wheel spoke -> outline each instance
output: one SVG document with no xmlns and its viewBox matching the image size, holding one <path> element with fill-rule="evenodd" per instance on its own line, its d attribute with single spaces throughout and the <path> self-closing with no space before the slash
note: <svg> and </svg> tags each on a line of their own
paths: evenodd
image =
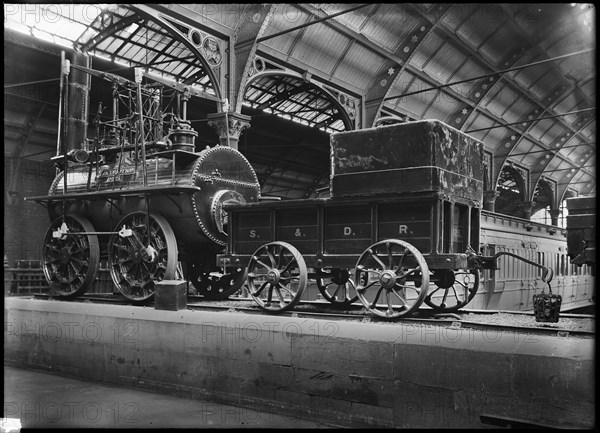
<svg viewBox="0 0 600 433">
<path fill-rule="evenodd" d="M 285 266 L 280 272 L 283 274 L 283 273 L 287 272 L 292 264 L 296 262 L 296 259 L 294 258 L 292 258 Z"/>
<path fill-rule="evenodd" d="M 441 289 L 440 287 L 436 287 L 435 289 L 428 293 L 428 298 L 431 298 L 437 291 Z"/>
<path fill-rule="evenodd" d="M 289 294 L 291 298 L 293 298 L 297 295 L 291 289 L 284 285 L 280 285 L 280 288 L 285 291 Z"/>
<path fill-rule="evenodd" d="M 402 275 L 399 276 L 400 278 L 404 278 L 410 275 L 412 275 L 416 272 L 421 270 L 420 266 L 418 266 L 415 268 L 410 270 Z"/>
<path fill-rule="evenodd" d="M 274 285 L 271 283 L 269 283 L 269 288 L 267 296 L 267 304 L 270 304 L 272 301 L 272 297 Z"/>
<path fill-rule="evenodd" d="M 268 281 L 266 281 L 262 283 L 257 291 L 252 294 L 254 296 L 260 296 L 261 293 L 267 285 L 268 283 Z"/>
<path fill-rule="evenodd" d="M 268 247 L 266 250 L 266 252 L 271 263 L 271 268 L 277 268 L 275 259 L 273 254 Z"/>
<path fill-rule="evenodd" d="M 357 288 L 357 290 L 360 290 L 362 292 L 366 291 L 369 287 L 371 287 L 376 284 L 378 283 L 378 281 L 374 281 L 369 284 L 361 288 Z"/>
<path fill-rule="evenodd" d="M 385 270 L 388 269 L 387 268 L 383 262 L 380 259 L 374 250 L 374 249 L 369 250 L 369 251 L 373 259 L 375 259 L 384 271 Z"/>
<path fill-rule="evenodd" d="M 373 309 L 376 305 L 381 293 L 384 289 L 383 286 L 380 286 L 380 288 L 378 290 L 374 300 L 373 301 L 371 305 Z"/>
<path fill-rule="evenodd" d="M 281 286 L 281 284 L 276 285 L 278 286 L 274 286 L 274 289 L 277 296 L 278 297 L 280 306 L 283 307 L 287 304 L 286 303 L 281 293 L 279 286 Z"/>
<path fill-rule="evenodd" d="M 417 294 L 421 293 L 421 289 L 415 285 L 407 284 L 396 283 L 395 286 L 397 286 L 405 290 L 409 289 L 414 290 Z"/>
<path fill-rule="evenodd" d="M 449 292 L 449 290 L 447 289 L 445 289 L 443 294 L 442 301 L 441 300 L 442 305 L 445 305 L 446 303 L 447 296 Z"/>
<path fill-rule="evenodd" d="M 398 298 L 403 304 L 405 307 L 408 304 L 406 299 L 399 293 L 393 288 L 392 287 L 392 291 Z"/>
<path fill-rule="evenodd" d="M 366 269 L 363 265 L 359 265 L 357 268 L 358 271 L 369 273 L 374 273 L 380 276 L 381 274 L 380 270 L 376 269 Z"/>
<path fill-rule="evenodd" d="M 402 267 L 402 265 L 404 260 L 407 255 L 408 255 L 409 251 L 408 249 L 405 249 L 401 257 L 400 258 L 399 263 L 397 267 L 393 269 L 395 273 L 396 272 Z"/>
<path fill-rule="evenodd" d="M 459 296 L 456 291 L 454 287 L 455 286 L 452 286 L 452 290 L 456 299 L 457 299 L 457 303 L 463 302 L 462 301 L 459 297 Z M 444 303 L 445 301 L 445 296 L 444 298 Z M 445 292 L 448 293 L 448 291 Z"/>
<path fill-rule="evenodd" d="M 272 268 L 268 266 L 260 260 L 259 261 L 258 257 L 254 257 L 254 262 L 255 262 L 260 265 L 269 270 Z"/>
<path fill-rule="evenodd" d="M 389 264 L 389 269 L 393 269 L 393 259 L 392 248 L 391 244 L 387 243 L 386 244 L 388 254 Z"/>
</svg>

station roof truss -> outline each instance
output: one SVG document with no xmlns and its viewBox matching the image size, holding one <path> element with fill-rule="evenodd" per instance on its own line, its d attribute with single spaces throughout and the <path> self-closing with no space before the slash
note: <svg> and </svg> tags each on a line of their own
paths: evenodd
<svg viewBox="0 0 600 433">
<path fill-rule="evenodd" d="M 540 180 L 547 181 L 559 198 L 570 194 L 591 195 L 596 194 L 596 136 L 595 9 L 591 3 L 543 4 L 380 4 L 173 4 L 152 6 L 165 16 L 174 16 L 173 25 L 183 22 L 202 31 L 210 28 L 234 45 L 237 37 L 252 20 L 264 25 L 250 43 L 257 55 L 299 72 L 357 97 L 360 122 L 354 128 L 411 120 L 438 119 L 481 140 L 492 156 L 488 170 L 496 187 L 507 188 L 502 168 L 511 163 L 527 171 L 525 190 L 530 201 L 534 198 Z M 29 6 L 5 4 L 5 37 L 24 33 L 63 47 L 84 49 L 97 57 L 114 63 L 115 70 L 137 67 L 198 88 L 208 95 L 215 95 L 214 75 L 182 41 L 173 38 L 148 16 L 127 5 L 97 5 L 57 4 Z M 345 112 L 320 87 L 288 74 L 268 74 L 248 81 L 242 103 L 255 116 L 274 114 L 329 134 L 346 130 Z M 311 194 L 328 181 L 325 161 L 315 173 L 315 164 L 305 154 L 290 151 L 290 140 L 281 149 L 265 144 L 261 152 L 257 145 L 255 159 L 264 170 L 272 191 L 290 186 L 290 197 Z M 55 111 L 49 104 L 41 115 L 27 106 L 21 107 L 20 126 L 17 113 L 5 114 L 5 136 L 17 143 L 27 120 L 32 118 L 39 134 L 30 134 L 29 141 L 45 143 L 51 131 L 45 118 Z M 312 152 L 313 158 L 327 158 L 329 150 L 309 146 L 304 136 L 296 141 Z M 5 98 L 18 90 L 18 82 L 5 82 Z M 4 153 L 20 155 L 17 145 Z M 27 155 L 44 149 L 33 146 Z M 47 71 L 47 80 L 59 71 Z"/>
</svg>

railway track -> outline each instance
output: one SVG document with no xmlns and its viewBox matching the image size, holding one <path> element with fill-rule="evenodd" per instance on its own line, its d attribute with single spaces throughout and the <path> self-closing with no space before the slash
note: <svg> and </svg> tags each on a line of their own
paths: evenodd
<svg viewBox="0 0 600 433">
<path fill-rule="evenodd" d="M 498 310 L 460 310 L 455 313 L 436 313 L 428 309 L 421 309 L 413 316 L 392 322 L 376 316 L 370 315 L 362 305 L 356 304 L 347 309 L 338 311 L 327 302 L 311 301 L 304 301 L 299 303 L 294 310 L 281 312 L 275 315 L 267 312 L 258 307 L 251 299 L 232 299 L 221 301 L 209 301 L 199 296 L 189 296 L 187 309 L 195 311 L 230 312 L 236 312 L 245 314 L 275 317 L 295 317 L 315 320 L 346 321 L 369 323 L 414 325 L 429 326 L 442 326 L 454 329 L 465 329 L 486 332 L 508 332 L 532 335 L 551 335 L 563 337 L 572 336 L 591 338 L 595 336 L 595 327 L 594 316 L 577 314 L 561 314 L 559 323 L 536 323 L 532 326 L 504 323 L 498 323 L 497 320 L 485 321 L 497 315 L 509 316 L 503 320 L 520 319 L 514 321 L 523 322 L 523 318 L 534 321 L 533 314 L 525 312 L 509 312 Z M 116 295 L 86 295 L 66 301 L 73 302 L 96 303 L 118 305 L 131 305 L 131 301 L 124 297 Z M 589 329 L 575 329 L 563 326 L 565 321 L 574 322 L 586 320 L 592 323 Z M 33 298 L 50 300 L 57 299 L 48 294 L 36 294 Z"/>
</svg>

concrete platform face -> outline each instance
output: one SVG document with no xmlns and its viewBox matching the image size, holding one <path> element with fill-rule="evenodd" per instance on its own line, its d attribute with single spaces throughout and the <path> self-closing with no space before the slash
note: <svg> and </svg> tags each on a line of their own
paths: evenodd
<svg viewBox="0 0 600 433">
<path fill-rule="evenodd" d="M 125 386 L 133 386 L 190 398 L 196 398 L 345 426 L 432 428 L 472 428 L 489 427 L 488 420 L 512 420 L 514 424 L 588 428 L 595 425 L 594 340 L 590 338 L 552 336 L 501 331 L 451 328 L 435 324 L 388 324 L 331 321 L 226 312 L 184 311 L 157 311 L 150 307 L 90 304 L 8 298 L 5 304 L 5 363 Z"/>
</svg>

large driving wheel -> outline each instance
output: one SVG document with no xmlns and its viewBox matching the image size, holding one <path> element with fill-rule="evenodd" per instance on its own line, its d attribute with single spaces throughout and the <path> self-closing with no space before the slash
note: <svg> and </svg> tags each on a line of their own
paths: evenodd
<svg viewBox="0 0 600 433">
<path fill-rule="evenodd" d="M 333 306 L 341 308 L 346 308 L 350 305 L 358 300 L 356 293 L 356 286 L 354 282 L 350 277 L 350 271 L 347 269 L 332 268 L 334 269 L 316 269 L 316 283 L 319 290 L 325 299 L 330 302 Z"/>
<path fill-rule="evenodd" d="M 426 296 L 429 283 L 429 269 L 423 256 L 415 247 L 406 242 L 393 239 L 388 239 L 376 243 L 365 250 L 358 260 L 355 269 L 355 277 L 358 297 L 367 310 L 378 316 L 388 319 L 393 319 L 408 315 L 418 309 Z"/>
<path fill-rule="evenodd" d="M 250 295 L 261 308 L 270 312 L 281 312 L 293 308 L 299 301 L 307 284 L 308 274 L 304 259 L 297 249 L 288 243 L 276 241 L 264 245 L 257 250 L 252 256 L 248 266 L 248 283 Z"/>
<path fill-rule="evenodd" d="M 178 256 L 176 239 L 171 227 L 165 218 L 157 214 L 151 213 L 149 223 L 145 212 L 139 211 L 127 215 L 118 223 L 116 229 L 119 233 L 111 235 L 108 246 L 110 274 L 119 291 L 127 298 L 135 302 L 141 302 L 151 299 L 155 290 L 155 281 L 174 279 L 176 274 Z M 131 230 L 130 234 L 126 230 Z"/>
<path fill-rule="evenodd" d="M 53 293 L 61 297 L 74 297 L 84 294 L 95 280 L 100 260 L 100 249 L 97 235 L 82 234 L 78 233 L 95 231 L 92 225 L 85 217 L 70 215 L 65 218 L 59 217 L 51 224 L 45 235 L 43 254 L 43 272 Z"/>
<path fill-rule="evenodd" d="M 433 270 L 431 281 L 437 287 L 430 291 L 425 298 L 424 302 L 433 309 L 440 312 L 450 312 L 455 311 L 467 305 L 475 295 L 478 289 L 480 277 L 478 270 L 474 269 L 472 270 L 464 269 L 455 271 L 451 270 Z"/>
</svg>

